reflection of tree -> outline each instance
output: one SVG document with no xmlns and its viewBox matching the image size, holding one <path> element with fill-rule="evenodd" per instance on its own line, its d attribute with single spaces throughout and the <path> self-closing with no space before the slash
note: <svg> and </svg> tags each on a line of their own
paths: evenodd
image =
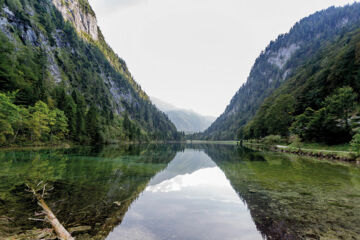
<svg viewBox="0 0 360 240">
<path fill-rule="evenodd" d="M 7 234 L 20 232 L 24 229 L 30 229 L 35 226 L 40 228 L 49 226 L 27 221 L 38 209 L 31 195 L 24 192 L 25 187 L 24 182 L 30 180 L 35 182 L 44 181 L 55 188 L 46 201 L 55 214 L 64 224 L 66 228 L 77 226 L 91 226 L 90 234 L 98 239 L 103 239 L 116 225 L 120 223 L 129 206 L 145 188 L 150 179 L 158 172 L 165 168 L 174 157 L 177 151 L 183 148 L 178 145 L 130 145 L 126 146 L 98 148 L 84 148 L 60 150 L 45 150 L 34 152 L 28 151 L 10 152 L 0 155 L 0 160 L 5 167 L 0 170 L 0 216 L 6 216 L 13 219 L 14 224 L 6 224 L 7 229 L 3 229 L 0 221 L 0 237 Z M 6 207 L 11 207 L 15 212 L 6 211 Z"/>
<path fill-rule="evenodd" d="M 360 232 L 356 225 L 360 216 L 360 202 L 357 186 L 354 182 L 354 176 L 359 177 L 360 173 L 359 169 L 355 169 L 351 166 L 327 162 L 321 162 L 317 160 L 304 159 L 297 156 L 288 156 L 271 153 L 265 154 L 253 152 L 243 149 L 237 149 L 231 146 L 210 146 L 204 148 L 206 153 L 211 157 L 224 172 L 239 195 L 247 204 L 256 225 L 263 235 L 275 239 L 301 239 L 322 237 L 332 239 L 337 239 L 341 238 L 348 239 L 359 236 Z"/>
</svg>

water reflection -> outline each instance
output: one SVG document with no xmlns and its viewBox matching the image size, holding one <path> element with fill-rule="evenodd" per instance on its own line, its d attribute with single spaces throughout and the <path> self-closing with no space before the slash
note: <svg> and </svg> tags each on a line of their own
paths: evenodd
<svg viewBox="0 0 360 240">
<path fill-rule="evenodd" d="M 279 154 L 257 152 L 233 146 L 211 145 L 172 145 L 135 145 L 100 148 L 84 148 L 48 150 L 0 151 L 0 239 L 38 239 L 29 235 L 29 230 L 49 228 L 47 223 L 28 221 L 39 209 L 31 194 L 25 192 L 25 181 L 45 181 L 55 188 L 46 200 L 66 228 L 85 226 L 87 230 L 73 233 L 77 240 L 128 239 L 259 239 L 360 239 L 360 168 L 352 165 Z"/>
<path fill-rule="evenodd" d="M 205 151 L 223 171 L 240 197 L 247 203 L 254 221 L 257 227 L 264 237 L 271 239 L 360 239 L 359 223 L 360 219 L 360 171 L 359 166 L 338 162 L 299 157 L 295 155 L 288 155 L 273 153 L 254 152 L 247 149 L 239 149 L 229 146 L 206 146 Z"/>
<path fill-rule="evenodd" d="M 203 151 L 187 150 L 177 154 L 175 158 L 166 169 L 156 175 L 139 198 L 130 208 L 121 224 L 108 236 L 107 240 L 124 239 L 134 240 L 141 239 L 236 239 L 262 239 L 253 222 L 247 207 L 240 199 L 231 186 L 225 175 Z"/>
<path fill-rule="evenodd" d="M 47 182 L 49 187 L 55 187 L 46 200 L 57 216 L 67 228 L 79 226 L 89 226 L 91 231 L 74 233 L 78 239 L 104 239 L 115 226 L 121 223 L 122 219 L 130 205 L 146 187 L 150 179 L 158 172 L 164 169 L 182 147 L 177 145 L 129 145 L 129 146 L 98 148 L 83 148 L 31 151 L 33 150 L 0 152 L 0 160 L 2 167 L 0 171 L 0 239 L 37 239 L 36 236 L 26 237 L 31 229 L 41 229 L 49 227 L 47 223 L 31 221 L 28 219 L 34 217 L 34 212 L 41 212 L 31 194 L 25 192 L 25 181 L 31 181 L 35 183 L 41 181 Z"/>
</svg>

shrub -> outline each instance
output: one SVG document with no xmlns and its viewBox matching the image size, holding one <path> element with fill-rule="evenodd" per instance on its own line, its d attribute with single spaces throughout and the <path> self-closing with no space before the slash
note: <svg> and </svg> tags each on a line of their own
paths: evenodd
<svg viewBox="0 0 360 240">
<path fill-rule="evenodd" d="M 301 148 L 303 144 L 302 145 L 301 138 L 297 135 L 291 135 L 289 139 L 290 142 L 293 147 L 301 149 L 299 148 Z"/>
<path fill-rule="evenodd" d="M 359 157 L 360 153 L 360 133 L 358 133 L 354 135 L 350 144 L 352 148 L 357 154 Z"/>
<path fill-rule="evenodd" d="M 282 139 L 280 135 L 268 135 L 270 136 L 265 136 L 267 137 L 263 138 L 263 143 L 267 145 L 271 145 L 278 144 L 282 142 Z"/>
</svg>

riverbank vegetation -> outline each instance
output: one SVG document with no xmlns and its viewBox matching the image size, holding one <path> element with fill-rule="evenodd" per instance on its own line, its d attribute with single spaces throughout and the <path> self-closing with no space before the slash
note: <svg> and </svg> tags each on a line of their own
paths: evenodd
<svg viewBox="0 0 360 240">
<path fill-rule="evenodd" d="M 301 142 L 299 136 L 293 135 L 289 138 L 285 138 L 278 135 L 271 135 L 261 139 L 256 139 L 242 140 L 241 143 L 242 145 L 251 149 L 262 150 L 269 150 L 277 152 L 291 153 L 303 156 L 307 156 L 319 158 L 323 158 L 353 162 L 358 161 L 360 156 L 357 150 L 360 145 L 352 143 L 339 144 L 335 145 L 329 145 L 325 143 Z"/>
</svg>

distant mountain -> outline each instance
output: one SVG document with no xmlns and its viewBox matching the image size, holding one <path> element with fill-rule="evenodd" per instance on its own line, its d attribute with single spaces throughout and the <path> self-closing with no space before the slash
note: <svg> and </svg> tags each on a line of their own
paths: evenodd
<svg viewBox="0 0 360 240">
<path fill-rule="evenodd" d="M 356 29 L 360 26 L 360 2 L 342 7 L 332 7 L 315 13 L 301 20 L 292 27 L 289 33 L 280 35 L 276 40 L 271 42 L 255 61 L 247 80 L 236 93 L 224 112 L 199 138 L 217 140 L 236 139 L 245 125 L 251 121 L 265 99 L 286 82 L 297 74 L 299 69 L 311 58 L 317 54 L 322 47 L 332 43 L 345 34 Z M 317 69 L 311 70 L 315 73 Z M 318 93 L 313 92 L 314 96 Z"/>
<path fill-rule="evenodd" d="M 201 132 L 208 128 L 211 124 L 216 118 L 211 116 L 203 116 L 191 110 L 181 109 L 154 97 L 151 97 L 152 102 L 161 110 L 167 114 L 169 118 L 175 125 L 178 131 L 182 131 L 188 133 Z"/>
</svg>

